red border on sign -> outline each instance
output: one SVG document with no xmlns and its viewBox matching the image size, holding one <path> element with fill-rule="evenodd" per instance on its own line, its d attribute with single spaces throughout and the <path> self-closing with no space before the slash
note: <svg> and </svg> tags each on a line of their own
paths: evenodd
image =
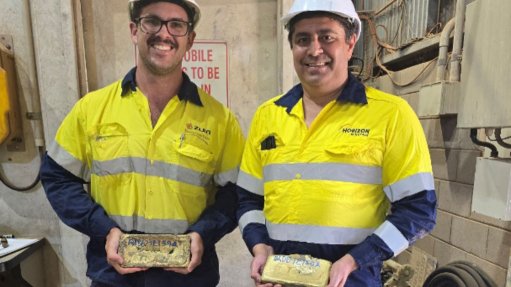
<svg viewBox="0 0 511 287">
<path fill-rule="evenodd" d="M 229 57 L 227 47 L 227 42 L 223 41 L 215 40 L 195 40 L 194 43 L 205 44 L 223 44 L 225 48 L 226 62 L 226 103 L 227 107 L 230 107 L 229 90 Z"/>
</svg>

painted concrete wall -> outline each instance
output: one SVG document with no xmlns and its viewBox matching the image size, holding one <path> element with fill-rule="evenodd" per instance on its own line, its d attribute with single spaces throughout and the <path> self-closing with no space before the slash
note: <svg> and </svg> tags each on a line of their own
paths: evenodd
<svg viewBox="0 0 511 287">
<path fill-rule="evenodd" d="M 95 89 L 111 82 L 122 76 L 133 64 L 133 50 L 129 41 L 125 0 L 100 0 L 86 1 L 70 0 L 0 0 L 0 34 L 12 35 L 24 112 L 33 111 L 32 94 L 40 94 L 46 142 L 50 143 L 61 121 L 81 94 L 80 83 L 84 82 L 88 88 Z M 470 211 L 475 160 L 481 153 L 468 139 L 468 131 L 456 129 L 456 117 L 421 117 L 430 148 L 439 201 L 438 223 L 433 233 L 415 245 L 438 258 L 440 266 L 457 259 L 468 260 L 480 265 L 500 286 L 504 286 L 511 243 L 511 227 L 509 223 L 474 214 Z M 198 29 L 198 39 L 221 40 L 228 43 L 230 63 L 230 83 L 231 106 L 246 131 L 256 106 L 265 100 L 288 88 L 296 81 L 285 34 L 277 23 L 278 16 L 290 6 L 291 0 L 199 0 L 205 16 Z M 89 286 L 85 273 L 84 247 L 88 239 L 60 223 L 48 203 L 40 186 L 28 192 L 21 193 L 13 191 L 0 184 L 0 233 L 12 233 L 20 237 L 44 237 L 46 242 L 43 248 L 23 263 L 22 268 L 25 278 L 35 287 L 72 286 Z M 248 268 L 250 259 L 237 230 L 217 244 L 222 264 L 222 286 L 251 286 Z M 24 126 L 27 151 L 19 153 L 9 153 L 0 145 L 1 172 L 19 186 L 29 184 L 37 172 L 39 161 L 33 137 L 34 123 L 24 120 Z M 414 84 L 405 88 L 397 88 L 384 76 L 373 82 L 380 89 L 405 97 L 414 108 L 418 110 L 418 88 L 434 81 L 433 71 L 429 71 Z M 83 15 L 84 57 L 87 68 L 87 77 L 79 73 L 83 68 L 79 63 L 81 53 L 77 46 L 81 36 L 74 11 L 77 7 Z M 425 65 L 418 65 L 395 74 L 403 82 L 412 79 Z M 399 259 L 406 261 L 407 252 Z"/>
<path fill-rule="evenodd" d="M 24 0 L 18 1 L 0 0 L 0 33 L 12 36 L 18 75 L 23 114 L 28 111 L 32 111 L 31 97 L 39 93 L 42 97 L 43 119 L 47 138 L 51 138 L 64 115 L 78 98 L 73 29 L 71 1 L 50 0 L 46 1 L 32 1 Z M 46 242 L 45 246 L 22 264 L 22 271 L 26 279 L 35 286 L 83 286 L 67 274 L 76 273 L 72 264 L 74 254 L 66 254 L 63 247 L 76 237 L 71 232 L 69 237 L 65 228 L 61 229 L 61 225 L 50 207 L 40 186 L 28 192 L 16 192 L 0 185 L 0 233 L 12 233 L 19 237 L 44 237 Z M 2 172 L 14 184 L 26 187 L 34 178 L 38 171 L 39 163 L 38 156 L 34 149 L 33 125 L 25 120 L 24 124 L 26 132 L 27 152 L 15 153 L 7 153 L 2 149 L 2 159 L 11 158 L 12 162 L 2 160 Z M 76 249 L 77 254 L 84 252 Z"/>
</svg>

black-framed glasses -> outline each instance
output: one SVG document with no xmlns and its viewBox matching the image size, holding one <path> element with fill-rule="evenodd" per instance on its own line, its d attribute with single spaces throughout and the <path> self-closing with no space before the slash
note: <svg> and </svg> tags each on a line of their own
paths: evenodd
<svg viewBox="0 0 511 287">
<path fill-rule="evenodd" d="M 171 35 L 176 36 L 183 36 L 187 35 L 191 28 L 192 23 L 179 20 L 169 20 L 165 21 L 153 16 L 149 16 L 145 17 L 141 17 L 136 19 L 136 23 L 140 25 L 142 32 L 149 34 L 155 34 L 159 32 L 164 25 L 166 26 L 167 30 Z"/>
</svg>

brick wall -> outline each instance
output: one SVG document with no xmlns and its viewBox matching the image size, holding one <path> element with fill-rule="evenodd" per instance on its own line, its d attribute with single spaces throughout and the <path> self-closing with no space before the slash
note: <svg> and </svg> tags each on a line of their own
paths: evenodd
<svg viewBox="0 0 511 287">
<path fill-rule="evenodd" d="M 471 207 L 475 169 L 476 157 L 482 156 L 482 150 L 471 142 L 468 129 L 457 129 L 457 116 L 449 116 L 420 118 L 423 127 L 425 132 L 430 150 L 438 200 L 438 212 L 437 225 L 431 234 L 417 242 L 415 246 L 438 259 L 438 267 L 456 260 L 463 260 L 475 263 L 489 275 L 499 286 L 506 287 L 506 279 L 511 243 L 511 223 L 494 219 L 472 212 Z M 424 85 L 433 83 L 435 78 L 434 69 L 430 68 L 427 72 L 413 84 L 405 87 L 398 87 L 392 84 L 387 76 L 380 77 L 368 84 L 387 92 L 400 96 L 407 100 L 416 112 L 418 106 L 419 88 Z M 421 64 L 401 71 L 393 75 L 398 82 L 407 82 L 412 79 L 424 68 L 426 64 Z M 402 263 L 408 263 L 410 249 L 399 256 L 397 260 Z"/>
</svg>

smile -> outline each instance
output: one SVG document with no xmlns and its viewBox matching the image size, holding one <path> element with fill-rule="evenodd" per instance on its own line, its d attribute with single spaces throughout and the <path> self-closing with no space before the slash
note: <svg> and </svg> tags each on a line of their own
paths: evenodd
<svg viewBox="0 0 511 287">
<path fill-rule="evenodd" d="M 152 47 L 158 50 L 165 51 L 169 51 L 173 49 L 173 46 L 172 45 L 162 44 L 156 44 L 152 45 Z"/>
<path fill-rule="evenodd" d="M 327 65 L 330 63 L 322 62 L 320 63 L 306 63 L 305 66 L 310 67 L 322 67 Z"/>
</svg>

